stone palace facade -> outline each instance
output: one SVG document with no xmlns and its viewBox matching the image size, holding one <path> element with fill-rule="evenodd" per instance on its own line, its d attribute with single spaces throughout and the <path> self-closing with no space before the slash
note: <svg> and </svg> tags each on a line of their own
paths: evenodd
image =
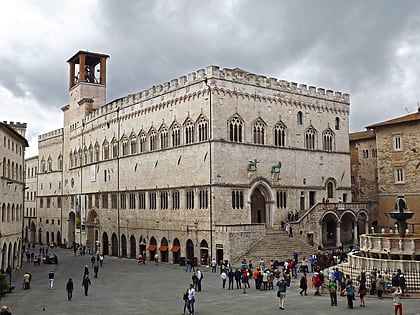
<svg viewBox="0 0 420 315">
<path fill-rule="evenodd" d="M 265 229 L 276 229 L 285 220 L 289 211 L 304 211 L 325 200 L 350 202 L 351 196 L 349 138 L 350 95 L 253 74 L 240 69 L 222 69 L 211 66 L 138 93 L 125 96 L 111 102 L 106 103 L 106 69 L 107 55 L 80 51 L 69 59 L 69 104 L 62 107 L 64 118 L 64 127 L 39 136 L 39 147 L 36 200 L 37 218 L 27 235 L 31 242 L 54 242 L 71 246 L 75 243 L 85 245 L 96 252 L 123 257 L 135 257 L 144 249 L 149 257 L 157 252 L 162 261 L 178 263 L 182 257 L 207 261 L 210 257 L 231 259 L 264 233 Z"/>
</svg>

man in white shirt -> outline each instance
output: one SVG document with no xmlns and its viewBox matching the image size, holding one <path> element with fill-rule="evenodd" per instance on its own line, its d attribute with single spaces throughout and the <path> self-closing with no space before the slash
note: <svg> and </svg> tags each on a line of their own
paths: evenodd
<svg viewBox="0 0 420 315">
<path fill-rule="evenodd" d="M 193 315 L 194 313 L 195 295 L 195 291 L 192 284 L 189 285 L 188 294 L 188 305 L 187 305 L 189 312 L 190 315 Z"/>
<path fill-rule="evenodd" d="M 197 291 L 200 292 L 201 290 L 201 282 L 203 278 L 203 276 L 202 272 L 198 269 L 197 270 L 197 276 L 198 280 L 197 287 Z"/>
<path fill-rule="evenodd" d="M 216 261 L 214 257 L 212 261 L 211 260 L 212 273 L 215 273 L 216 271 L 217 262 Z"/>
</svg>

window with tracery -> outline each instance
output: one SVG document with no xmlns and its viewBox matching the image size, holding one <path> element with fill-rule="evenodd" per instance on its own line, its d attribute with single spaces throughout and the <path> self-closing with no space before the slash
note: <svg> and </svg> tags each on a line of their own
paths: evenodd
<svg viewBox="0 0 420 315">
<path fill-rule="evenodd" d="M 331 130 L 327 129 L 323 134 L 323 150 L 328 151 L 333 151 L 334 149 L 334 134 Z"/>
<path fill-rule="evenodd" d="M 50 172 L 52 171 L 52 161 L 51 157 L 48 157 L 47 164 L 47 171 Z"/>
<path fill-rule="evenodd" d="M 166 127 L 162 127 L 160 131 L 160 141 L 161 149 L 163 149 L 168 148 L 169 144 L 169 142 L 168 129 Z"/>
<path fill-rule="evenodd" d="M 100 147 L 98 142 L 96 142 L 94 148 L 94 161 L 97 162 L 99 161 L 100 157 Z"/>
<path fill-rule="evenodd" d="M 310 128 L 306 130 L 305 135 L 305 148 L 309 150 L 315 150 L 316 138 L 316 132 L 314 128 L 310 127 Z"/>
<path fill-rule="evenodd" d="M 228 121 L 229 131 L 229 140 L 231 141 L 238 142 L 242 142 L 243 140 L 243 124 L 242 120 L 238 117 L 234 117 Z"/>
<path fill-rule="evenodd" d="M 62 170 L 63 168 L 63 159 L 61 153 L 58 157 L 57 161 L 58 169 L 58 170 Z"/>
<path fill-rule="evenodd" d="M 89 155 L 88 163 L 92 163 L 93 161 L 93 147 L 91 143 L 88 150 L 90 152 L 88 153 Z"/>
<path fill-rule="evenodd" d="M 112 156 L 113 158 L 117 158 L 119 153 L 118 142 L 118 141 L 114 139 L 112 142 Z"/>
<path fill-rule="evenodd" d="M 147 138 L 146 134 L 143 132 L 142 132 L 139 137 L 140 141 L 140 152 L 146 152 L 147 148 L 147 141 L 146 143 Z"/>
<path fill-rule="evenodd" d="M 109 144 L 107 140 L 106 139 L 103 143 L 102 147 L 103 149 L 103 160 L 105 160 L 109 159 L 110 155 L 109 148 Z"/>
<path fill-rule="evenodd" d="M 179 146 L 181 144 L 180 141 L 180 128 L 176 123 L 171 129 L 172 144 L 175 148 L 175 146 Z"/>
<path fill-rule="evenodd" d="M 157 134 L 155 130 L 152 130 L 149 134 L 149 139 L 150 151 L 154 151 L 157 150 Z"/>
<path fill-rule="evenodd" d="M 184 124 L 185 138 L 185 143 L 188 144 L 193 143 L 194 141 L 194 125 L 193 121 L 189 120 Z"/>
<path fill-rule="evenodd" d="M 284 147 L 286 146 L 286 128 L 284 124 L 280 123 L 278 123 L 274 128 L 274 144 L 275 146 Z"/>
<path fill-rule="evenodd" d="M 85 145 L 83 152 L 83 164 L 87 164 L 88 162 L 88 150 L 86 146 Z"/>
<path fill-rule="evenodd" d="M 253 125 L 253 140 L 254 144 L 264 144 L 265 130 L 265 125 L 261 120 L 257 120 Z"/>
<path fill-rule="evenodd" d="M 130 139 L 130 146 L 131 154 L 136 154 L 137 152 L 137 137 L 134 135 L 132 135 Z"/>
<path fill-rule="evenodd" d="M 124 137 L 121 142 L 122 144 L 121 143 L 122 149 L 122 155 L 125 156 L 129 154 L 129 145 L 128 138 Z"/>
<path fill-rule="evenodd" d="M 70 168 L 73 167 L 73 155 L 72 151 L 70 151 L 69 156 L 69 162 Z"/>
<path fill-rule="evenodd" d="M 204 141 L 208 140 L 208 121 L 204 117 L 200 117 L 197 123 L 198 129 L 198 134 L 199 138 L 198 141 Z"/>
<path fill-rule="evenodd" d="M 41 162 L 40 168 L 42 173 L 46 171 L 46 163 L 44 159 L 42 159 Z M 10 173 L 9 176 L 7 177 L 10 177 Z"/>
</svg>

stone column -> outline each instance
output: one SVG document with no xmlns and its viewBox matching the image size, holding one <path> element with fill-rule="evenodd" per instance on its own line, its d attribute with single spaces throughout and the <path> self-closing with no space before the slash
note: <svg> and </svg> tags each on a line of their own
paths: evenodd
<svg viewBox="0 0 420 315">
<path fill-rule="evenodd" d="M 356 221 L 358 220 L 354 221 L 353 238 L 354 238 L 353 245 L 357 245 L 358 243 L 358 221 Z"/>
<path fill-rule="evenodd" d="M 365 234 L 369 234 L 369 227 L 368 220 L 366 220 L 365 223 Z"/>
<path fill-rule="evenodd" d="M 341 221 L 339 220 L 337 221 L 336 234 L 336 246 L 338 247 L 342 245 L 341 242 Z"/>
</svg>

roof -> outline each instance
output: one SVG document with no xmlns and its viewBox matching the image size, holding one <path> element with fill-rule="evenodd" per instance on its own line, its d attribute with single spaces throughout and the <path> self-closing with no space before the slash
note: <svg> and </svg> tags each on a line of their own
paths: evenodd
<svg viewBox="0 0 420 315">
<path fill-rule="evenodd" d="M 351 133 L 349 135 L 349 140 L 351 141 L 364 140 L 369 139 L 376 138 L 376 136 L 372 129 L 367 131 L 366 131 Z"/>
<path fill-rule="evenodd" d="M 25 147 L 29 147 L 29 145 L 27 139 L 20 134 L 7 124 L 0 122 L 0 127 L 3 127 L 10 132 L 10 133 L 19 138 L 22 140 L 25 146 Z"/>
<path fill-rule="evenodd" d="M 369 129 L 374 129 L 380 127 L 391 125 L 399 124 L 416 121 L 420 121 L 420 108 L 419 106 L 419 110 L 415 113 L 396 118 L 382 122 L 370 125 L 365 128 Z"/>
<path fill-rule="evenodd" d="M 85 57 L 87 58 L 86 63 L 89 63 L 90 59 L 98 59 L 102 57 L 108 58 L 111 56 L 104 54 L 98 53 L 80 50 L 77 52 L 71 57 L 67 60 L 68 64 L 70 62 L 74 62 L 78 63 L 78 58 L 80 54 L 84 54 L 88 56 Z"/>
</svg>

